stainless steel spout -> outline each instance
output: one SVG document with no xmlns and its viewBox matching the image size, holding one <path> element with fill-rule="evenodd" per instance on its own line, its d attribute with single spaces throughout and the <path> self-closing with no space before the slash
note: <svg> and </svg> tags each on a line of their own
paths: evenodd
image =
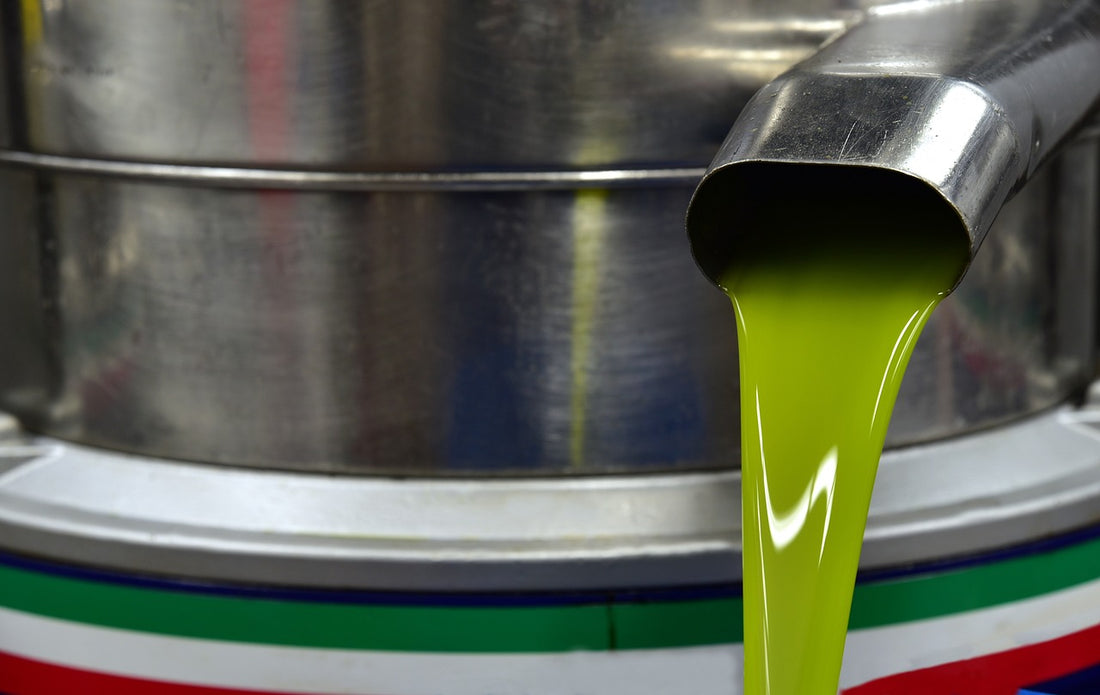
<svg viewBox="0 0 1100 695">
<path fill-rule="evenodd" d="M 808 186 L 844 186 L 851 176 L 872 190 L 916 195 L 915 205 L 941 200 L 968 237 L 972 256 L 1003 205 L 1060 145 L 1085 122 L 1100 96 L 1100 4 L 1094 0 L 1003 0 L 951 1 L 919 0 L 871 8 L 860 22 L 757 93 L 735 123 L 695 193 L 686 220 L 696 263 L 714 281 L 733 255 L 743 209 L 763 178 L 783 196 Z"/>
</svg>

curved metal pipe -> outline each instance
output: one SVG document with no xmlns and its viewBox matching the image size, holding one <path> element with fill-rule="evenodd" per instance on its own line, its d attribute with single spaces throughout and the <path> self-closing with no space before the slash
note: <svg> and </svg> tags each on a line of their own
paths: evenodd
<svg viewBox="0 0 1100 695">
<path fill-rule="evenodd" d="M 968 239 L 972 258 L 1004 203 L 1060 145 L 1070 139 L 1100 99 L 1100 4 L 1093 0 L 1017 0 L 917 1 L 869 9 L 863 20 L 814 55 L 761 89 L 744 109 L 700 182 L 687 212 L 687 228 L 697 265 L 714 282 L 733 256 L 743 209 L 754 206 L 763 186 L 774 201 L 823 184 L 843 188 L 849 179 L 862 185 L 862 196 L 890 195 L 915 210 L 938 201 Z"/>
</svg>

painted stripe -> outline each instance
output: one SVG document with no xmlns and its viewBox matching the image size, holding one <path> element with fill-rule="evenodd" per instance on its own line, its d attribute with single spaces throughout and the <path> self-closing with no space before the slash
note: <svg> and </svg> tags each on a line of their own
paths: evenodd
<svg viewBox="0 0 1100 695">
<path fill-rule="evenodd" d="M 969 695 L 1012 695 L 1041 694 L 1032 690 L 1022 691 L 1023 687 L 1059 677 L 1095 665 L 1100 657 L 1100 626 L 1056 639 L 979 658 L 954 662 L 941 666 L 888 677 L 845 691 L 843 695 L 928 695 L 934 693 L 965 693 Z M 1086 693 L 1082 688 L 1072 692 Z M 1047 693 L 1057 692 L 1045 689 Z"/>
<path fill-rule="evenodd" d="M 45 693 L 78 693 L 82 695 L 260 695 L 262 691 L 202 687 L 168 683 L 143 679 L 135 679 L 113 675 L 68 668 L 39 661 L 24 659 L 0 652 L 0 687 L 6 695 L 41 695 Z M 275 695 L 271 690 L 261 695 Z"/>
<path fill-rule="evenodd" d="M 1033 682 L 1029 684 L 1026 690 L 1022 689 L 1019 695 L 1080 695 L 1100 692 L 1100 654 L 1097 650 L 1100 642 L 1100 635 L 1073 635 L 1079 641 L 1067 645 L 1068 649 L 1075 650 L 1079 647 L 1086 651 L 1091 657 L 1093 661 L 1087 666 L 1042 682 Z"/>
<path fill-rule="evenodd" d="M 1100 577 L 1100 538 L 1044 553 L 1009 559 L 984 565 L 857 586 L 850 616 L 849 629 L 858 629 L 925 619 L 984 608 L 1030 598 L 1080 584 Z"/>
<path fill-rule="evenodd" d="M 115 676 L 234 690 L 255 690 L 328 695 L 369 692 L 408 695 L 483 695 L 488 692 L 509 695 L 531 692 L 531 684 L 580 684 L 593 692 L 629 692 L 640 695 L 674 692 L 727 694 L 739 678 L 740 647 L 731 646 L 676 649 L 540 654 L 449 654 L 353 651 L 242 644 L 155 635 L 84 625 L 0 608 L 0 650 L 27 660 L 58 664 L 69 669 L 107 673 Z M 1100 624 L 1100 581 L 1015 604 L 970 613 L 850 633 L 847 654 L 842 682 L 846 688 L 889 675 L 1008 650 Z M 0 669 L 0 691 L 13 691 L 4 669 Z"/>
<path fill-rule="evenodd" d="M 109 579 L 78 578 L 0 564 L 0 607 L 88 624 L 152 633 L 226 641 L 321 648 L 462 653 L 532 653 L 576 650 L 645 649 L 723 644 L 741 641 L 742 602 L 735 597 L 688 600 L 633 599 L 621 594 L 594 595 L 563 604 L 560 596 L 548 596 L 546 605 L 452 605 L 380 604 L 342 600 L 356 595 L 333 592 L 331 600 L 282 599 L 141 586 Z M 857 585 L 849 629 L 858 630 L 934 618 L 1024 600 L 1100 577 L 1100 537 L 1083 543 L 989 564 Z"/>
<path fill-rule="evenodd" d="M 548 606 L 431 606 L 350 604 L 212 595 L 81 580 L 0 566 L 0 606 L 94 625 L 199 638 L 337 649 L 458 652 L 541 652 L 580 649 L 653 649 L 741 641 L 741 603 L 739 598 L 642 602 L 617 602 Z M 1100 575 L 1100 540 L 1073 547 L 984 566 L 914 578 L 858 586 L 849 628 L 856 630 L 951 614 L 1023 599 Z"/>
<path fill-rule="evenodd" d="M 169 635 L 277 645 L 302 645 L 322 648 L 466 653 L 566 651 L 576 649 L 606 649 L 610 647 L 608 607 L 604 604 L 553 606 L 483 607 L 385 606 L 236 598 L 138 588 L 115 584 L 84 581 L 0 567 L 0 607 L 94 625 Z"/>
<path fill-rule="evenodd" d="M 850 632 L 846 644 L 846 654 L 840 683 L 847 688 L 891 675 L 988 655 L 1050 640 L 1100 624 L 1100 579 L 1089 583 L 1027 600 L 968 613 Z"/>
<path fill-rule="evenodd" d="M 621 652 L 577 652 L 542 654 L 457 654 L 382 652 L 316 649 L 231 643 L 143 634 L 110 628 L 95 627 L 0 609 L 0 651 L 25 659 L 62 665 L 66 668 L 154 681 L 233 689 L 333 695 L 387 693 L 406 695 L 485 695 L 491 693 L 506 695 L 535 692 L 561 692 L 561 687 L 584 683 L 587 692 L 621 692 L 633 695 L 662 695 L 685 691 L 684 673 L 689 674 L 691 695 L 729 695 L 732 684 L 740 682 L 740 648 L 732 645 L 665 650 L 636 650 Z M 4 671 L 0 670 L 0 692 L 9 689 Z"/>
<path fill-rule="evenodd" d="M 353 603 L 244 597 L 136 586 L 116 582 L 75 578 L 0 565 L 0 606 L 88 624 L 162 634 L 240 642 L 326 648 L 460 653 L 569 651 L 575 649 L 647 649 L 741 642 L 741 598 L 632 601 L 611 595 L 590 597 L 591 603 L 535 605 L 434 605 Z M 992 564 L 856 586 L 850 629 L 857 630 L 933 618 L 1022 600 L 1100 577 L 1100 538 L 1085 543 Z"/>
<path fill-rule="evenodd" d="M 614 632 L 614 644 L 616 649 L 654 649 L 743 642 L 743 608 L 741 599 L 718 599 L 675 602 L 629 603 L 611 605 L 611 619 Z"/>
</svg>

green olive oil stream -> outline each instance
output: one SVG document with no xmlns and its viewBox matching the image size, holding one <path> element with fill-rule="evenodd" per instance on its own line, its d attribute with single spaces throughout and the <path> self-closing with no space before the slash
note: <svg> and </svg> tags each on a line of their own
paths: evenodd
<svg viewBox="0 0 1100 695">
<path fill-rule="evenodd" d="M 942 216 L 901 213 L 883 200 L 838 210 L 833 202 L 821 200 L 777 212 L 775 223 L 741 250 L 721 281 L 735 307 L 741 373 L 745 695 L 836 695 L 853 587 L 872 488 L 890 416 L 908 359 L 929 315 L 958 279 L 968 251 L 956 228 L 946 229 Z"/>
</svg>

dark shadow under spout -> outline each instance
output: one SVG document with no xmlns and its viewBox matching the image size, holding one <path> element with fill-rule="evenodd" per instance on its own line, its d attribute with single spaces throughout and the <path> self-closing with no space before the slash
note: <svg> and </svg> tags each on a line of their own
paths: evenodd
<svg viewBox="0 0 1100 695">
<path fill-rule="evenodd" d="M 688 209 L 687 226 L 696 262 L 713 281 L 726 266 L 733 251 L 740 209 L 751 201 L 743 185 L 765 171 L 771 184 L 787 188 L 795 205 L 799 188 L 832 176 L 838 166 L 867 169 L 860 177 L 887 188 L 927 187 L 933 195 L 919 197 L 943 202 L 956 216 L 974 254 L 1001 207 L 1047 157 L 1074 134 L 1100 100 L 1100 3 L 1095 0 L 919 0 L 878 7 L 842 36 L 759 91 L 741 113 L 700 184 Z"/>
</svg>

